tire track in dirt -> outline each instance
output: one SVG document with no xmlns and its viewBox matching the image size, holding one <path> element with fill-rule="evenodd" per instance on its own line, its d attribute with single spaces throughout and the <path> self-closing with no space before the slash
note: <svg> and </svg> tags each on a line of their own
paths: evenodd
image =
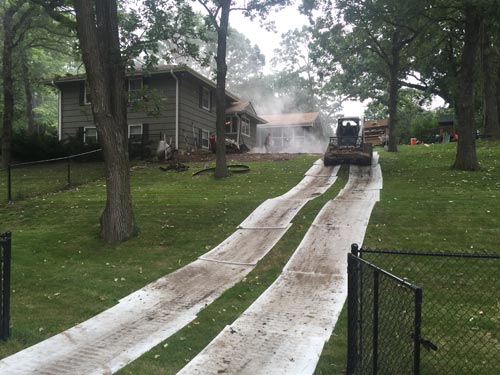
<svg viewBox="0 0 500 375">
<path fill-rule="evenodd" d="M 287 231 L 295 214 L 309 201 L 322 194 L 335 182 L 338 168 L 325 167 L 318 160 L 309 170 L 299 184 L 284 195 L 264 202 L 242 223 L 237 231 L 215 248 L 195 261 L 174 272 L 169 274 L 122 299 L 117 305 L 74 327 L 0 361 L 0 374 L 5 375 L 44 374 L 48 375 L 105 374 L 114 373 L 172 335 L 196 318 L 198 312 L 250 273 L 259 260 L 267 254 Z"/>
<path fill-rule="evenodd" d="M 371 212 L 379 196 L 379 191 L 382 187 L 382 175 L 378 164 L 366 167 L 351 166 L 349 181 L 339 195 L 324 206 L 278 278 L 234 323 L 227 327 L 178 374 L 184 375 L 201 374 L 205 375 L 218 374 L 287 374 L 307 375 L 313 373 L 324 345 L 330 336 L 345 301 L 347 290 L 347 253 L 352 243 L 362 243 Z"/>
</svg>

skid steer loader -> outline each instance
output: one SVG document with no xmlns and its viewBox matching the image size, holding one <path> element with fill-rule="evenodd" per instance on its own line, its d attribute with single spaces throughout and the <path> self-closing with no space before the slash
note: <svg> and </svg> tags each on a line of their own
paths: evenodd
<svg viewBox="0 0 500 375">
<path fill-rule="evenodd" d="M 373 155 L 372 144 L 364 142 L 364 129 L 361 119 L 357 117 L 347 117 L 338 119 L 336 132 L 336 136 L 331 137 L 326 151 L 324 155 L 324 166 L 341 164 L 371 165 Z"/>
</svg>

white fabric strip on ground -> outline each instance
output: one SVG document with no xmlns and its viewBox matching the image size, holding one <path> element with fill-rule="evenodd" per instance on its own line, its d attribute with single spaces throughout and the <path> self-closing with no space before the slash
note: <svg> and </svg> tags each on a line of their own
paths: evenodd
<svg viewBox="0 0 500 375">
<path fill-rule="evenodd" d="M 355 168 L 350 174 L 349 183 L 350 189 L 344 188 L 339 196 L 325 205 L 279 277 L 234 323 L 223 331 L 179 373 L 183 375 L 198 374 L 290 374 L 305 375 L 313 373 L 325 342 L 330 336 L 347 295 L 347 254 L 352 243 L 362 243 L 371 212 L 378 197 L 377 193 L 356 192 L 361 185 L 373 189 L 381 185 L 381 176 L 376 167 Z"/>
<path fill-rule="evenodd" d="M 299 183 L 302 188 L 295 190 L 297 194 L 306 197 L 299 201 L 290 201 L 278 198 L 266 201 L 252 213 L 256 223 L 265 226 L 261 229 L 240 229 L 218 246 L 192 263 L 156 281 L 120 300 L 119 304 L 84 322 L 44 341 L 0 361 L 0 374 L 5 375 L 50 374 L 92 375 L 113 373 L 163 341 L 196 318 L 197 313 L 246 276 L 260 259 L 267 254 L 289 228 L 291 219 L 307 201 L 317 196 L 301 189 L 310 189 L 323 192 L 333 184 L 339 168 L 329 168 L 331 177 L 303 177 L 308 181 Z M 279 225 L 278 229 L 265 227 L 266 223 L 272 223 L 273 221 Z M 292 207 L 288 212 L 282 206 Z M 268 204 L 275 209 L 269 210 Z M 281 214 L 280 220 L 275 219 Z"/>
<path fill-rule="evenodd" d="M 262 229 L 239 229 L 219 245 L 199 258 L 199 259 L 204 260 L 254 265 L 267 254 L 270 249 L 281 239 L 290 226 L 290 224 L 284 228 Z M 245 249 L 249 251 L 241 251 Z"/>
</svg>

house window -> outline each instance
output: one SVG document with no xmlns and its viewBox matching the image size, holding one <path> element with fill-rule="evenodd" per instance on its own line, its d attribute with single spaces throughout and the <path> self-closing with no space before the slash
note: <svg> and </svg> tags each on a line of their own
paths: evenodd
<svg viewBox="0 0 500 375">
<path fill-rule="evenodd" d="M 241 121 L 241 133 L 246 136 L 250 137 L 250 123 L 248 119 L 244 118 L 242 118 Z"/>
<path fill-rule="evenodd" d="M 131 124 L 129 125 L 128 126 L 128 138 L 133 141 L 141 141 L 142 139 L 143 129 L 143 125 L 141 124 Z"/>
<path fill-rule="evenodd" d="M 84 103 L 85 105 L 89 105 L 91 104 L 90 93 L 90 88 L 88 82 L 89 81 L 85 81 L 84 86 Z"/>
<path fill-rule="evenodd" d="M 201 147 L 204 149 L 208 149 L 209 147 L 209 135 L 210 135 L 209 131 L 207 131 L 203 129 L 201 129 Z"/>
<path fill-rule="evenodd" d="M 237 118 L 233 116 L 228 116 L 227 118 L 226 116 L 225 128 L 226 134 L 236 134 L 237 132 Z"/>
<path fill-rule="evenodd" d="M 201 108 L 202 108 L 209 111 L 211 110 L 211 100 L 210 89 L 206 87 L 201 87 L 200 102 L 200 104 Z"/>
<path fill-rule="evenodd" d="M 129 101 L 131 102 L 138 101 L 142 99 L 143 84 L 143 80 L 141 76 L 140 78 L 129 78 L 128 83 L 128 87 Z"/>
<path fill-rule="evenodd" d="M 95 127 L 85 127 L 84 130 L 84 144 L 88 144 L 88 145 L 92 144 L 96 144 L 98 140 L 98 136 L 97 131 Z"/>
</svg>

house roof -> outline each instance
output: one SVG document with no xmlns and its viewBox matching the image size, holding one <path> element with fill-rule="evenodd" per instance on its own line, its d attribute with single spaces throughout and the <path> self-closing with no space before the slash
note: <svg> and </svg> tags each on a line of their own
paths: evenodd
<svg viewBox="0 0 500 375">
<path fill-rule="evenodd" d="M 267 121 L 266 126 L 313 126 L 319 117 L 319 112 L 310 112 L 306 113 L 293 113 L 273 114 L 261 115 L 262 118 Z"/>
<path fill-rule="evenodd" d="M 136 70 L 127 72 L 127 76 L 131 77 L 136 76 L 150 76 L 159 74 L 178 73 L 185 72 L 197 78 L 205 83 L 210 86 L 214 88 L 216 87 L 216 83 L 212 81 L 208 78 L 197 72 L 191 68 L 186 65 L 160 65 L 155 67 L 146 69 L 136 69 Z M 55 84 L 60 83 L 81 81 L 85 80 L 86 76 L 85 74 L 81 74 L 77 75 L 68 75 L 60 77 L 56 77 L 48 81 L 48 83 Z M 232 100 L 239 101 L 239 97 L 232 93 L 226 90 L 226 95 L 232 99 Z"/>
<path fill-rule="evenodd" d="M 248 102 L 238 101 L 233 103 L 226 108 L 226 114 L 230 115 L 233 114 L 239 114 L 237 115 L 245 114 L 250 117 L 254 118 L 257 122 L 259 124 L 263 124 L 267 123 L 267 121 L 261 117 L 258 116 L 251 102 Z"/>
</svg>

